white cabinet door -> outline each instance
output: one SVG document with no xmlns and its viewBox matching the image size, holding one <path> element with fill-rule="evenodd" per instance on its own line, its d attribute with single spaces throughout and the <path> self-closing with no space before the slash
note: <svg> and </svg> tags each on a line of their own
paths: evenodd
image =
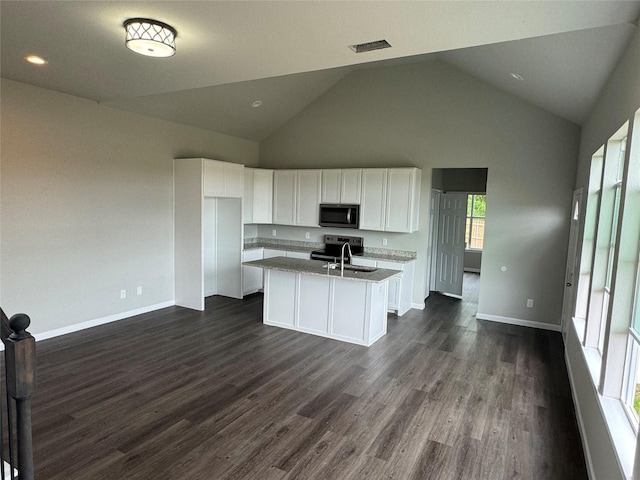
<svg viewBox="0 0 640 480">
<path fill-rule="evenodd" d="M 204 193 L 204 197 L 217 197 L 242 198 L 244 193 L 244 166 L 241 164 L 237 164 L 215 160 L 203 159 Z"/>
<path fill-rule="evenodd" d="M 324 169 L 322 172 L 322 186 L 321 203 L 341 203 L 342 170 L 338 169 Z"/>
<path fill-rule="evenodd" d="M 244 191 L 244 166 L 241 164 L 223 162 L 224 177 L 225 183 L 225 197 L 236 198 L 242 198 Z"/>
<path fill-rule="evenodd" d="M 385 225 L 385 231 L 404 232 L 414 232 L 417 228 L 420 181 L 420 170 L 413 168 L 389 168 L 387 174 L 387 191 Z"/>
<path fill-rule="evenodd" d="M 204 182 L 204 197 L 225 197 L 225 175 L 223 162 L 220 162 L 212 160 L 204 160 L 203 170 Z"/>
<path fill-rule="evenodd" d="M 243 266 L 242 270 L 243 274 L 243 295 L 247 295 L 258 291 L 263 288 L 263 272 L 261 268 L 247 266 Z M 263 249 L 259 248 L 250 250 L 243 251 L 243 262 L 258 260 L 263 258 Z"/>
<path fill-rule="evenodd" d="M 302 226 L 319 227 L 319 210 L 321 187 L 321 170 L 298 170 L 297 175 L 296 204 L 296 225 Z"/>
<path fill-rule="evenodd" d="M 283 225 L 295 225 L 296 215 L 295 209 L 296 203 L 296 188 L 297 170 L 277 170 L 273 172 L 273 181 L 274 185 L 273 194 L 273 223 Z"/>
<path fill-rule="evenodd" d="M 378 168 L 376 169 L 362 169 L 362 184 L 360 214 L 360 229 L 384 231 L 385 221 L 386 195 L 387 181 L 387 169 Z"/>
<path fill-rule="evenodd" d="M 304 252 L 300 252 L 286 251 L 286 257 L 304 259 L 309 260 L 310 258 L 310 253 Z"/>
<path fill-rule="evenodd" d="M 268 259 L 266 258 L 271 258 L 281 256 L 283 257 L 286 256 L 286 252 L 282 250 L 280 250 L 264 248 L 263 251 L 263 258 Z"/>
<path fill-rule="evenodd" d="M 361 204 L 361 177 L 362 169 L 343 169 L 341 177 L 341 183 L 340 202 L 346 204 Z"/>
<path fill-rule="evenodd" d="M 243 206 L 243 224 L 253 224 L 253 212 L 254 170 L 253 168 L 244 168 L 244 183 Z"/>
<path fill-rule="evenodd" d="M 253 174 L 253 223 L 268 224 L 272 223 L 273 184 L 273 170 L 267 169 L 254 169 Z"/>
<path fill-rule="evenodd" d="M 388 309 L 397 311 L 399 306 L 400 291 L 401 285 L 401 281 L 398 277 L 393 277 L 389 279 L 388 302 Z"/>
</svg>

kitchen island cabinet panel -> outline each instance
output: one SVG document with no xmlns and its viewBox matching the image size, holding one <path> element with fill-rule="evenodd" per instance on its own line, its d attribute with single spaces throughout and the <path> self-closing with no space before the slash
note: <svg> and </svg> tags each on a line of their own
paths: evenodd
<svg viewBox="0 0 640 480">
<path fill-rule="evenodd" d="M 370 313 L 368 302 L 370 296 L 367 293 L 368 284 L 359 282 L 351 282 L 343 280 L 336 280 L 334 295 L 334 299 L 335 305 L 339 305 L 339 308 L 334 309 L 333 315 L 331 332 L 334 337 L 349 341 L 365 342 L 365 320 Z"/>
<path fill-rule="evenodd" d="M 326 334 L 329 330 L 329 317 L 330 293 L 331 279 L 317 276 L 313 277 L 309 276 L 302 281 L 299 277 L 298 327 L 301 331 L 318 334 Z"/>
<path fill-rule="evenodd" d="M 263 307 L 265 318 L 269 318 L 269 324 L 279 326 L 290 328 L 294 327 L 296 315 L 296 297 L 290 293 L 297 290 L 296 276 L 286 272 L 271 270 L 265 271 L 265 282 L 269 287 L 269 294 L 265 294 Z"/>
<path fill-rule="evenodd" d="M 369 346 L 386 334 L 387 318 L 387 295 L 388 281 L 399 272 L 395 270 L 379 269 L 373 272 L 345 272 L 345 276 L 340 276 L 340 271 L 332 270 L 325 274 L 322 262 L 280 257 L 249 262 L 246 266 L 257 266 L 265 269 L 264 284 L 263 322 L 267 325 L 278 326 L 360 345 Z"/>
</svg>

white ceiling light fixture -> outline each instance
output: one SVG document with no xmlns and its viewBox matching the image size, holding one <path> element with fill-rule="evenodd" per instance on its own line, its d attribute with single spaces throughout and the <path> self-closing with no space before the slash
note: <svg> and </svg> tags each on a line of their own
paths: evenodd
<svg viewBox="0 0 640 480">
<path fill-rule="evenodd" d="M 510 76 L 516 80 L 520 81 L 524 81 L 524 77 L 517 73 L 512 72 L 511 71 Z"/>
<path fill-rule="evenodd" d="M 154 57 L 172 57 L 176 52 L 175 39 L 177 35 L 176 29 L 167 24 L 154 20 L 142 18 L 133 18 L 125 21 L 123 25 L 126 32 L 126 37 L 125 44 L 131 50 L 142 55 Z"/>
<path fill-rule="evenodd" d="M 256 100 L 250 105 L 254 108 L 257 108 L 261 106 L 262 105 L 262 101 L 260 100 Z"/>
<path fill-rule="evenodd" d="M 45 65 L 49 62 L 47 60 L 37 55 L 32 54 L 24 57 L 26 61 L 35 65 Z"/>
</svg>

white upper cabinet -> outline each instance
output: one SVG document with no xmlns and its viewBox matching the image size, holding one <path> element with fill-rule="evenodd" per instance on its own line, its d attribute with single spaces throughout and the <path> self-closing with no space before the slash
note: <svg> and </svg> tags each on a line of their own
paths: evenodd
<svg viewBox="0 0 640 480">
<path fill-rule="evenodd" d="M 268 224 L 272 223 L 273 182 L 273 175 L 274 171 L 269 169 L 254 169 L 253 200 L 253 223 L 261 223 Z"/>
<path fill-rule="evenodd" d="M 204 197 L 217 197 L 242 198 L 244 193 L 244 165 L 214 160 L 203 159 Z"/>
<path fill-rule="evenodd" d="M 400 232 L 412 232 L 418 230 L 421 172 L 418 168 L 389 168 L 387 174 L 387 191 L 385 225 L 385 231 Z"/>
<path fill-rule="evenodd" d="M 296 217 L 296 188 L 297 170 L 275 170 L 273 173 L 273 223 L 283 225 L 295 225 Z"/>
<path fill-rule="evenodd" d="M 387 183 L 387 169 L 383 168 L 374 168 L 370 169 L 362 169 L 362 183 L 360 213 L 360 229 L 384 231 L 385 223 L 386 195 Z"/>
<path fill-rule="evenodd" d="M 319 208 L 321 188 L 321 170 L 273 170 L 273 223 L 283 225 L 293 225 L 319 227 Z"/>
<path fill-rule="evenodd" d="M 243 224 L 272 224 L 273 181 L 273 170 L 265 169 L 245 168 L 244 175 L 243 219 Z"/>
<path fill-rule="evenodd" d="M 361 179 L 362 169 L 343 169 L 341 177 L 341 197 L 340 203 L 347 204 L 361 204 Z"/>
<path fill-rule="evenodd" d="M 296 225 L 302 226 L 319 227 L 319 208 L 321 193 L 321 184 L 322 170 L 297 170 L 297 177 L 296 208 Z"/>
<path fill-rule="evenodd" d="M 244 183 L 243 206 L 243 224 L 249 224 L 253 223 L 253 197 L 254 175 L 254 168 L 245 167 L 244 172 Z"/>
<path fill-rule="evenodd" d="M 361 198 L 361 169 L 326 169 L 322 171 L 322 186 L 321 203 L 360 204 Z"/>
<path fill-rule="evenodd" d="M 416 168 L 401 168 L 377 169 L 362 169 L 362 186 L 360 208 L 360 229 L 410 233 L 418 230 L 421 171 Z"/>
<path fill-rule="evenodd" d="M 321 203 L 332 203 L 336 204 L 341 202 L 341 188 L 342 170 L 338 169 L 324 169 L 322 172 L 322 180 Z"/>
</svg>

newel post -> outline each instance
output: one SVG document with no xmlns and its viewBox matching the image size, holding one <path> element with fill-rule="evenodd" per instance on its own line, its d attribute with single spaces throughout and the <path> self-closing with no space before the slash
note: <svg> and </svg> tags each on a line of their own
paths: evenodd
<svg viewBox="0 0 640 480">
<path fill-rule="evenodd" d="M 35 340 L 33 336 L 25 330 L 30 326 L 30 318 L 25 314 L 17 314 L 12 316 L 9 322 L 12 332 L 6 342 L 7 389 L 8 393 L 16 401 L 18 454 L 18 470 L 20 480 L 32 480 L 34 476 L 31 411 L 31 402 L 30 397 L 35 393 L 36 385 L 36 365 Z"/>
</svg>

